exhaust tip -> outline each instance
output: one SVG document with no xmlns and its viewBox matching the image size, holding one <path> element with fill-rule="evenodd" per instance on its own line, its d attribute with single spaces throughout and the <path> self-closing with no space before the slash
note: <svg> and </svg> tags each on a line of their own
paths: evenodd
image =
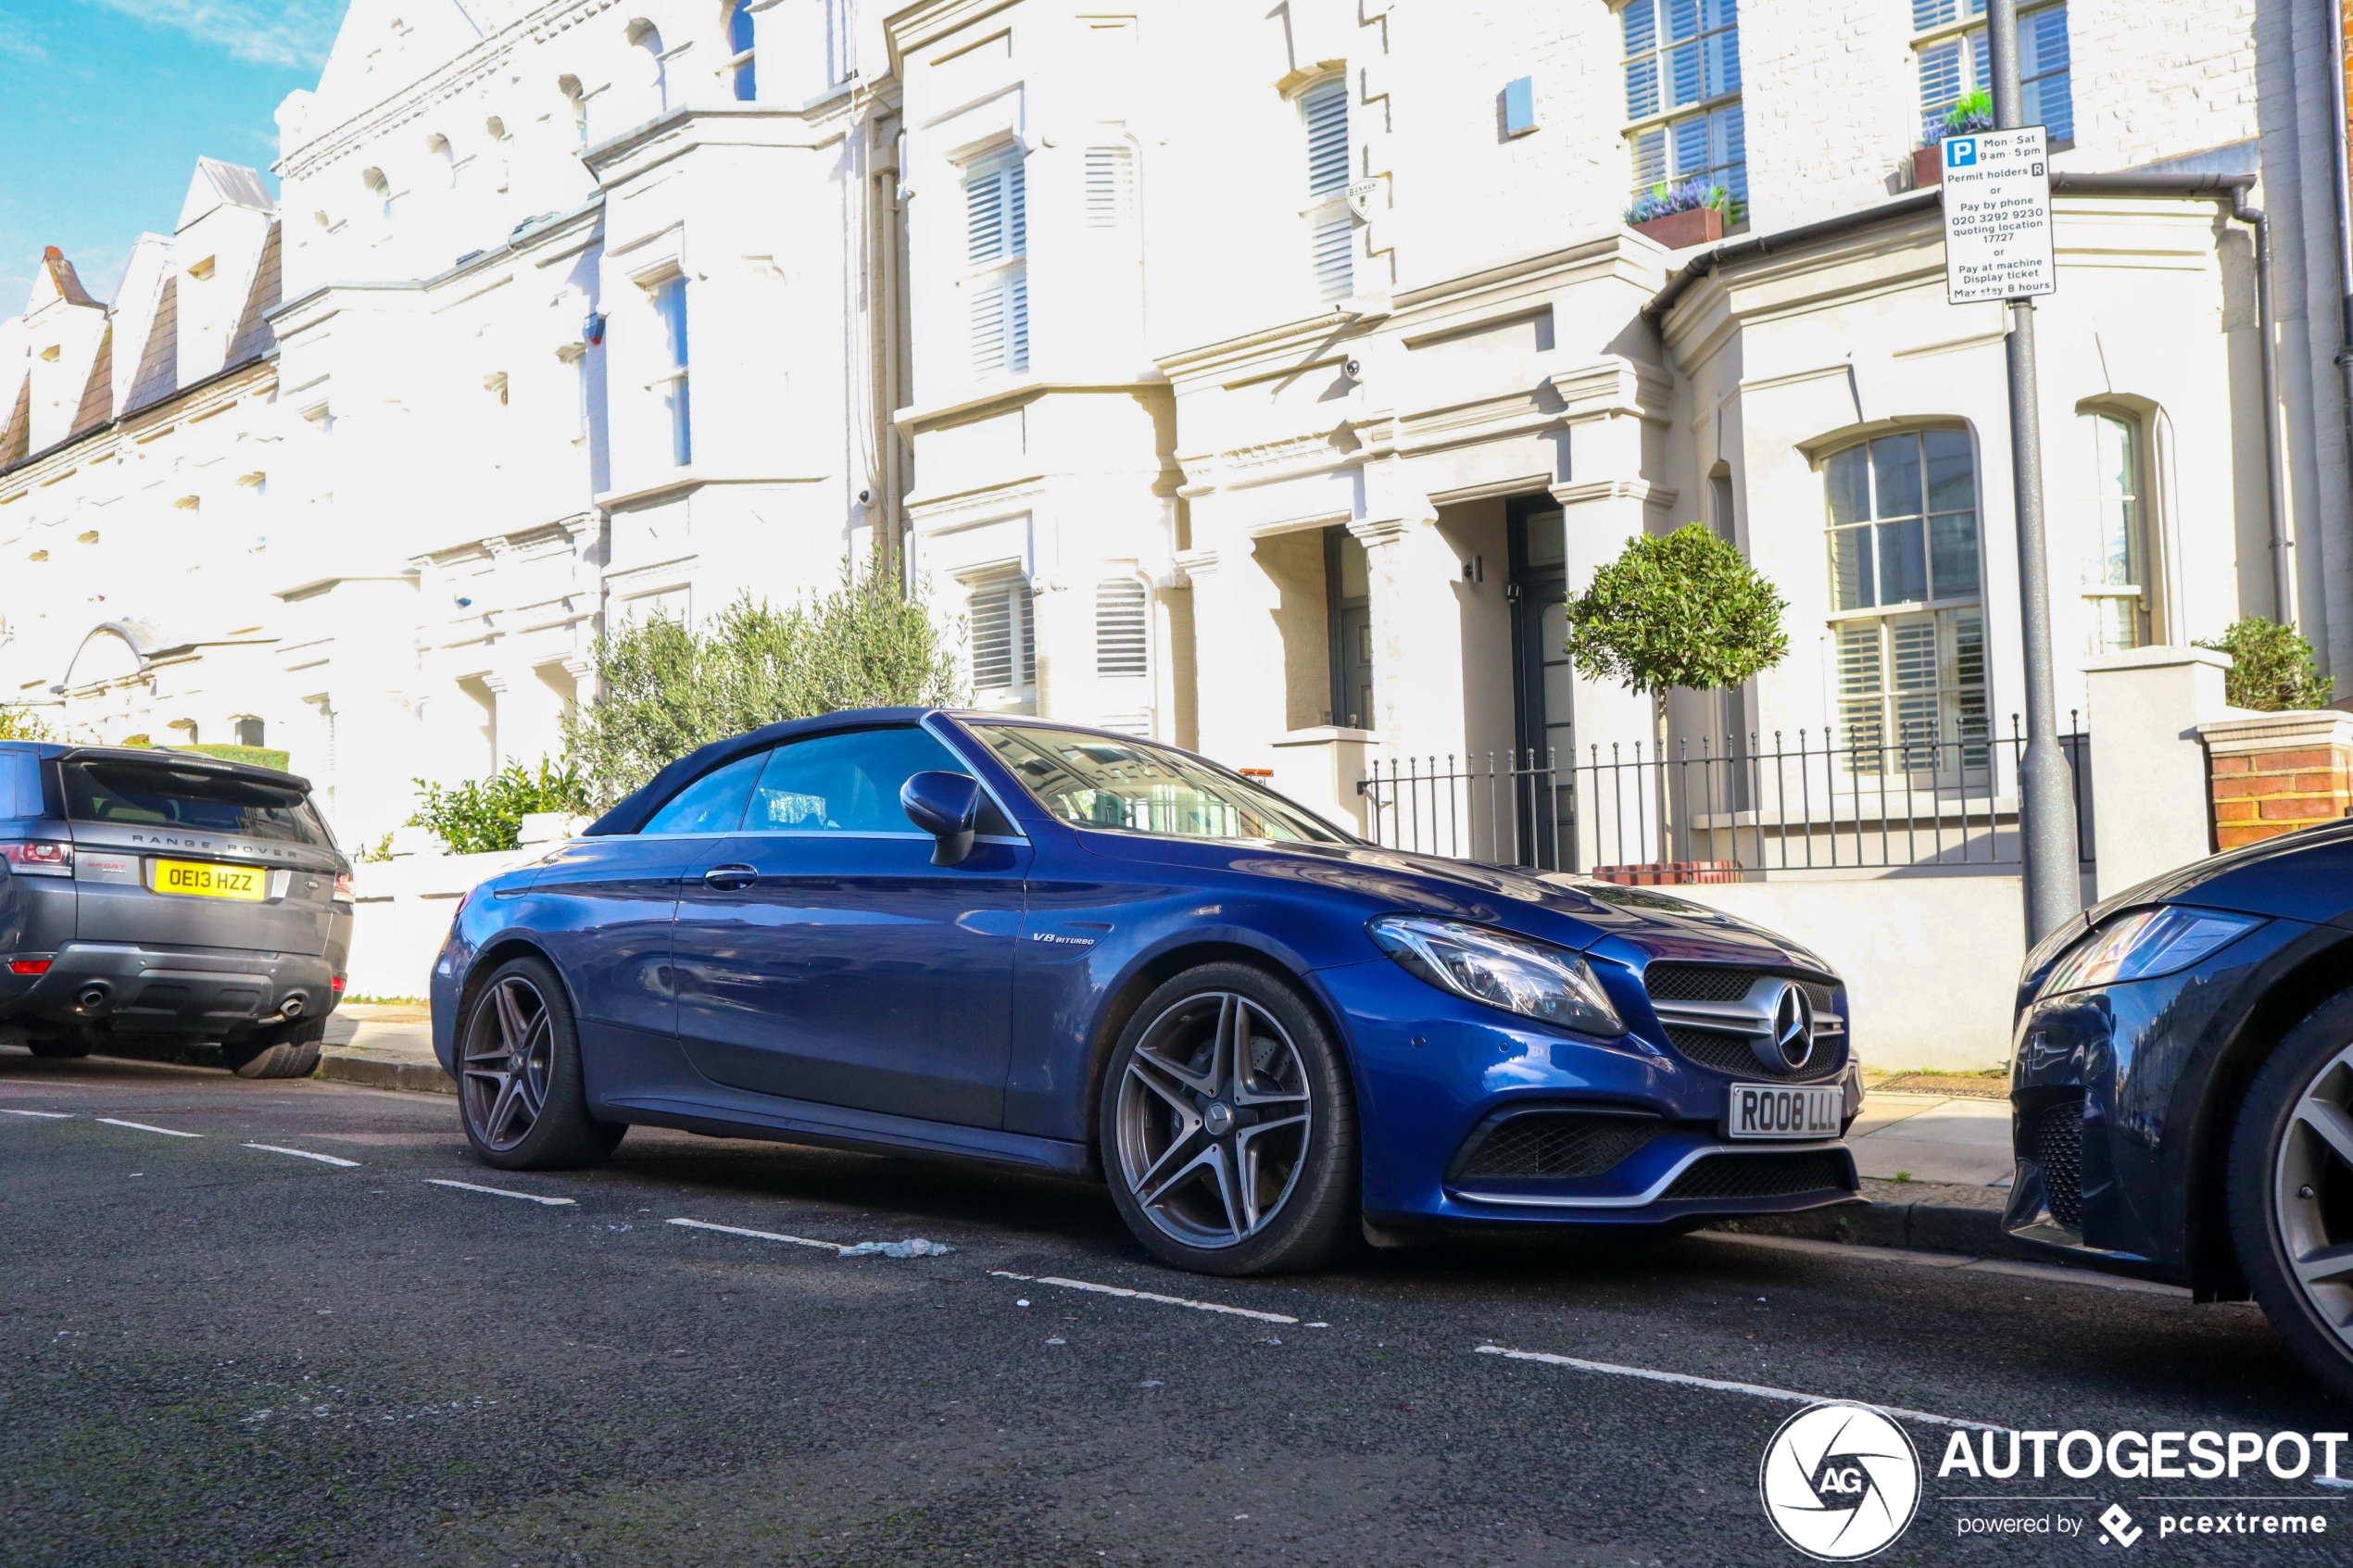
<svg viewBox="0 0 2353 1568">
<path fill-rule="evenodd" d="M 79 1007 L 85 1011 L 96 1012 L 103 1010 L 108 999 L 108 991 L 104 985 L 92 985 L 83 988 L 77 998 Z"/>
<path fill-rule="evenodd" d="M 282 1016 L 290 1019 L 300 1017 L 306 1010 L 306 999 L 300 993 L 287 997 L 283 1001 L 281 1008 Z"/>
</svg>

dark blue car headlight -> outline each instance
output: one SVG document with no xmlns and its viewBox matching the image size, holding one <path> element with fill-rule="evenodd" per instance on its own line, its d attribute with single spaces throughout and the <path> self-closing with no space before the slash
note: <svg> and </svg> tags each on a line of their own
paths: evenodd
<svg viewBox="0 0 2353 1568">
<path fill-rule="evenodd" d="M 1587 961 L 1573 951 L 1465 922 L 1401 915 L 1378 918 L 1367 926 L 1373 940 L 1403 967 L 1426 982 L 1479 1004 L 1592 1035 L 1617 1037 L 1627 1030 Z"/>
<path fill-rule="evenodd" d="M 2181 906 L 2165 906 L 2137 910 L 2108 923 L 2078 944 L 2057 962 L 2038 994 L 2045 995 L 2161 976 L 2187 969 L 2265 922 L 2262 918 Z"/>
</svg>

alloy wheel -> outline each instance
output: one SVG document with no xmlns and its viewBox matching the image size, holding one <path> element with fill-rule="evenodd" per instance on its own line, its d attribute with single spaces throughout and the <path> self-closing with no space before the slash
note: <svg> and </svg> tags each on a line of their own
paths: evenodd
<svg viewBox="0 0 2353 1568">
<path fill-rule="evenodd" d="M 2315 1073 L 2296 1100 L 2276 1155 L 2272 1197 L 2275 1223 L 2291 1279 L 2315 1312 L 2348 1350 L 2353 1348 L 2353 1047 L 2347 1047 Z"/>
<path fill-rule="evenodd" d="M 529 980 L 512 974 L 496 982 L 476 1006 L 461 1051 L 461 1084 L 468 1123 L 483 1146 L 501 1154 L 520 1145 L 540 1120 L 547 1101 L 555 1063 L 555 1028 L 545 997 Z"/>
<path fill-rule="evenodd" d="M 1310 1147 L 1314 1115 L 1305 1064 L 1290 1035 L 1261 1004 L 1233 992 L 1204 992 L 1181 999 L 1155 1019 L 1138 1040 L 1124 1071 L 1116 1106 L 1115 1147 L 1126 1187 L 1156 1228 L 1182 1245 L 1207 1249 L 1235 1247 L 1265 1229 L 1280 1212 L 1296 1185 Z"/>
</svg>

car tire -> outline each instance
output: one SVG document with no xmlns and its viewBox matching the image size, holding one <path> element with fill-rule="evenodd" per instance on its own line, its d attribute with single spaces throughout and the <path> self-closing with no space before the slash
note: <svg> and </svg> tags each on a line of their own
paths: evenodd
<svg viewBox="0 0 2353 1568">
<path fill-rule="evenodd" d="M 238 1076 L 250 1079 L 287 1079 L 310 1077 L 319 1064 L 326 1021 L 321 1018 L 276 1026 L 245 1040 L 223 1042 L 220 1048 L 223 1063 Z"/>
<path fill-rule="evenodd" d="M 517 958 L 500 966 L 480 985 L 461 1021 L 457 1043 L 461 1122 L 477 1159 L 500 1170 L 573 1169 L 594 1165 L 608 1157 L 623 1138 L 627 1125 L 598 1121 L 588 1114 L 575 1016 L 554 969 L 536 958 Z"/>
<path fill-rule="evenodd" d="M 1221 961 L 1185 971 L 1156 988 L 1128 1019 L 1107 1064 L 1099 1104 L 1099 1148 L 1114 1203 L 1132 1233 L 1153 1256 L 1176 1267 L 1214 1275 L 1251 1275 L 1313 1269 L 1327 1261 L 1357 1228 L 1359 1192 L 1358 1127 L 1347 1064 L 1328 1025 L 1291 984 L 1250 965 Z"/>
<path fill-rule="evenodd" d="M 90 1032 L 81 1026 L 71 1026 L 64 1033 L 52 1035 L 28 1035 L 23 1042 L 34 1057 L 52 1060 L 80 1059 L 89 1056 L 94 1048 L 95 1041 Z"/>
<path fill-rule="evenodd" d="M 2235 1252 L 2255 1298 L 2293 1352 L 2341 1399 L 2353 1403 L 2353 1261 L 2336 1273 L 2307 1279 L 2317 1250 L 2353 1243 L 2353 992 L 2331 999 L 2288 1032 L 2249 1085 L 2233 1133 L 2227 1175 L 2227 1207 Z"/>
</svg>

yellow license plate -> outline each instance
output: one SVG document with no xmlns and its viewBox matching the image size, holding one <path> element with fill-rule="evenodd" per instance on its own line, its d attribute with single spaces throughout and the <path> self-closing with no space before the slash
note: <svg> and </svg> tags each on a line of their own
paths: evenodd
<svg viewBox="0 0 2353 1568">
<path fill-rule="evenodd" d="M 267 897 L 267 871 L 263 869 L 199 862 L 163 860 L 156 862 L 154 888 L 159 894 L 259 901 Z"/>
</svg>

